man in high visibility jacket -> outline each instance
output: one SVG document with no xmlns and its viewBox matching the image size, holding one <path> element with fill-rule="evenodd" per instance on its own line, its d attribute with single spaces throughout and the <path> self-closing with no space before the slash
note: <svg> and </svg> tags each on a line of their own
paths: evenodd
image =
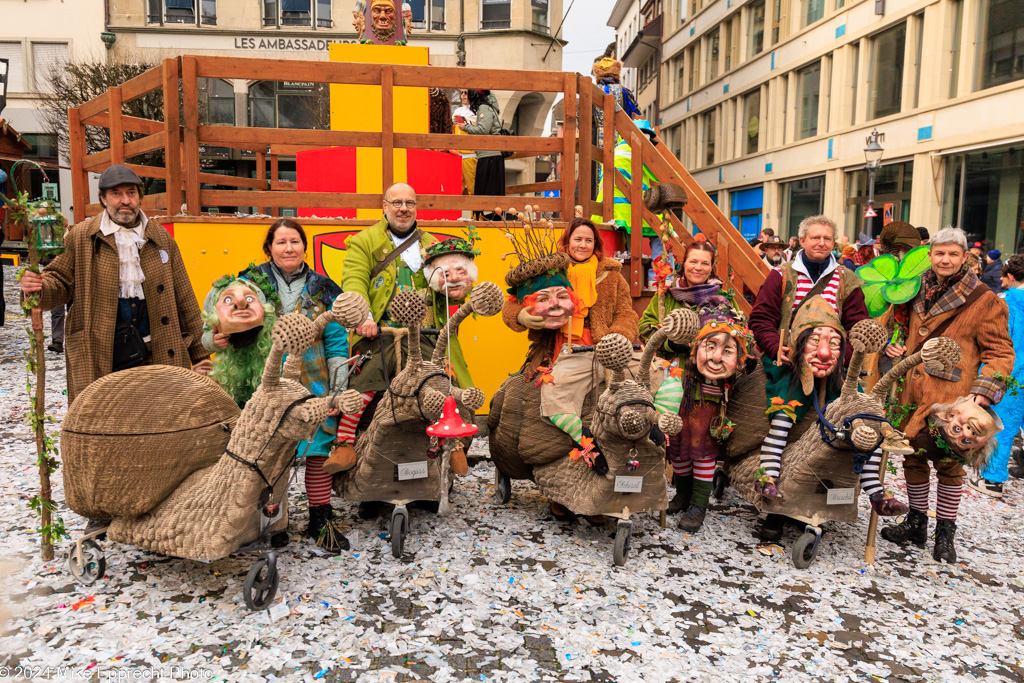
<svg viewBox="0 0 1024 683">
<path fill-rule="evenodd" d="M 632 210 L 630 199 L 615 185 L 614 190 L 613 222 L 620 228 L 631 234 Z M 625 140 L 619 137 L 614 149 L 614 166 L 628 182 L 632 183 L 632 149 Z M 655 258 L 663 252 L 663 245 L 659 235 L 651 227 L 647 221 L 643 220 L 643 235 L 650 238 L 652 258 Z M 646 134 L 653 144 L 658 144 L 657 135 L 648 120 L 640 119 L 634 122 L 640 130 Z M 647 191 L 653 183 L 659 182 L 644 164 L 643 169 L 643 191 Z M 603 182 L 604 168 L 602 167 L 599 174 L 599 191 L 597 199 L 598 204 L 603 201 Z M 603 215 L 594 215 L 591 220 L 597 224 L 603 223 Z M 653 282 L 653 271 L 648 276 Z"/>
</svg>

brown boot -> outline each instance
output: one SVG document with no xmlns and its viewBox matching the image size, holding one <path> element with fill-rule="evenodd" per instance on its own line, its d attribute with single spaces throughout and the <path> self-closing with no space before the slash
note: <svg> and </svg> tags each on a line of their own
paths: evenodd
<svg viewBox="0 0 1024 683">
<path fill-rule="evenodd" d="M 326 473 L 334 474 L 352 469 L 356 462 L 356 453 L 352 444 L 346 443 L 338 443 L 333 446 L 328 459 L 323 464 L 322 468 Z"/>
</svg>

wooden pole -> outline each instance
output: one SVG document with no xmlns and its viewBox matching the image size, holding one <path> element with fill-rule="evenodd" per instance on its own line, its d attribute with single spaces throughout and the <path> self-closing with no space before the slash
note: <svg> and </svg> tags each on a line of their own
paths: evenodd
<svg viewBox="0 0 1024 683">
<path fill-rule="evenodd" d="M 82 167 L 83 160 L 86 154 L 86 147 L 84 126 L 81 122 L 80 112 L 78 108 L 70 108 L 68 112 L 69 141 L 72 183 L 73 218 L 76 223 L 86 220 L 87 214 L 87 207 L 89 200 L 88 174 Z"/>
<path fill-rule="evenodd" d="M 588 218 L 591 214 L 590 205 L 592 185 L 592 156 L 591 152 L 593 145 L 593 86 L 589 77 L 581 76 L 577 78 L 579 83 L 579 161 L 577 195 L 577 203 L 584 207 L 584 215 Z"/>
<path fill-rule="evenodd" d="M 394 88 L 394 68 L 385 64 L 381 69 L 382 129 L 382 194 L 394 183 Z"/>
<path fill-rule="evenodd" d="M 53 540 L 49 532 L 52 520 L 51 501 L 50 465 L 45 446 L 45 365 L 43 319 L 43 312 L 39 305 L 38 295 L 32 295 L 35 299 L 35 305 L 30 309 L 31 335 L 30 355 L 34 364 L 35 376 L 34 396 L 32 402 L 34 432 L 40 481 L 40 527 L 43 531 L 41 538 L 41 560 L 46 561 L 54 560 Z M 26 218 L 24 222 L 26 241 L 29 246 L 29 270 L 39 273 L 40 269 L 40 257 L 37 248 L 37 239 L 30 221 Z"/>
<path fill-rule="evenodd" d="M 177 58 L 163 60 L 162 66 L 163 96 L 165 135 L 165 166 L 167 171 L 166 192 L 168 213 L 174 215 L 180 213 L 182 201 L 181 137 L 179 103 L 179 85 L 180 65 Z"/>
<path fill-rule="evenodd" d="M 577 134 L 577 74 L 565 73 L 564 78 L 564 96 L 562 170 L 562 184 L 561 193 L 562 205 L 561 218 L 567 223 L 573 220 L 576 205 L 575 196 L 577 176 L 577 161 L 576 156 Z"/>
<path fill-rule="evenodd" d="M 184 140 L 183 145 L 185 168 L 185 199 L 187 215 L 198 216 L 201 212 L 199 175 L 200 171 L 198 100 L 198 79 L 196 57 L 186 55 L 182 60 L 182 74 L 184 129 Z"/>
</svg>

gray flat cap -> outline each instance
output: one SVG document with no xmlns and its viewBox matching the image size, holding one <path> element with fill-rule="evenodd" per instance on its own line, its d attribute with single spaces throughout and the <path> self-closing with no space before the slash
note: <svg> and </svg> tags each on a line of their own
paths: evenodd
<svg viewBox="0 0 1024 683">
<path fill-rule="evenodd" d="M 133 184 L 141 187 L 144 183 L 136 173 L 126 166 L 122 165 L 113 165 L 104 170 L 100 177 L 98 186 L 100 190 L 107 190 L 125 184 Z"/>
</svg>

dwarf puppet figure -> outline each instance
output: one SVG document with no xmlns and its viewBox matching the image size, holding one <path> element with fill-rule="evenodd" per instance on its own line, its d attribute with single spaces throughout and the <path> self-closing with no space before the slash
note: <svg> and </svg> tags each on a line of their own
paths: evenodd
<svg viewBox="0 0 1024 683">
<path fill-rule="evenodd" d="M 203 344 L 209 350 L 215 353 L 211 375 L 240 406 L 244 406 L 259 385 L 266 360 L 272 346 L 271 330 L 276 319 L 275 306 L 257 282 L 226 275 L 214 283 L 204 302 L 202 314 L 204 325 Z M 216 335 L 226 335 L 228 346 L 222 350 L 213 342 Z M 272 287 L 267 285 L 271 294 L 275 296 Z"/>
<path fill-rule="evenodd" d="M 425 328 L 443 329 L 449 319 L 467 299 L 478 278 L 478 271 L 474 259 L 479 253 L 472 235 L 470 239 L 450 238 L 425 248 L 426 254 L 421 272 L 428 283 L 430 289 L 426 294 L 428 308 Z M 448 350 L 450 357 L 449 372 L 455 379 L 459 387 L 465 388 L 474 386 L 457 335 L 450 337 Z"/>
<path fill-rule="evenodd" d="M 936 515 L 938 525 L 933 556 L 937 560 L 956 561 L 953 537 L 960 496 L 944 495 L 944 489 L 961 490 L 966 465 L 983 472 L 998 445 L 995 436 L 1004 428 L 993 408 L 981 406 L 967 397 L 961 397 L 949 404 L 934 404 L 927 409 L 926 426 L 910 442 L 915 452 L 904 457 L 904 472 L 908 491 L 909 513 L 903 524 L 884 528 L 881 532 L 883 537 L 895 543 L 911 542 L 923 548 L 928 538 L 928 518 L 931 466 L 936 469 L 939 492 L 937 498 Z"/>
<path fill-rule="evenodd" d="M 655 406 L 659 411 L 680 415 L 684 424 L 679 434 L 670 439 L 666 453 L 675 475 L 676 495 L 670 503 L 670 510 L 686 510 L 678 526 L 689 532 L 697 532 L 702 525 L 708 505 L 721 444 L 731 434 L 732 426 L 724 417 L 732 379 L 747 358 L 752 338 L 742 315 L 735 311 L 727 298 L 715 294 L 699 310 L 701 328 L 690 347 L 689 356 L 680 358 L 685 367 L 669 369 L 668 376 L 655 395 Z M 673 374 L 681 374 L 681 381 L 674 380 Z"/>
<path fill-rule="evenodd" d="M 369 0 L 364 11 L 364 25 L 359 42 L 363 44 L 392 45 L 406 45 L 405 21 L 399 21 L 400 13 L 397 0 Z M 358 11 L 359 4 L 355 7 Z"/>
<path fill-rule="evenodd" d="M 793 363 L 785 363 L 772 369 L 780 371 L 768 374 L 767 393 L 771 398 L 766 412 L 771 418 L 770 430 L 761 447 L 761 464 L 754 486 L 755 491 L 766 497 L 784 501 L 785 496 L 775 483 L 780 475 L 782 457 L 791 427 L 802 419 L 816 398 L 822 411 L 827 403 L 839 397 L 844 377 L 841 360 L 845 357 L 846 333 L 834 308 L 819 294 L 806 300 L 794 315 L 789 337 L 792 341 L 790 347 L 795 358 Z M 882 487 L 879 478 L 882 450 L 876 447 L 862 467 L 860 478 L 862 490 L 870 499 L 872 507 L 880 516 L 895 516 L 907 513 L 907 508 Z"/>
</svg>

